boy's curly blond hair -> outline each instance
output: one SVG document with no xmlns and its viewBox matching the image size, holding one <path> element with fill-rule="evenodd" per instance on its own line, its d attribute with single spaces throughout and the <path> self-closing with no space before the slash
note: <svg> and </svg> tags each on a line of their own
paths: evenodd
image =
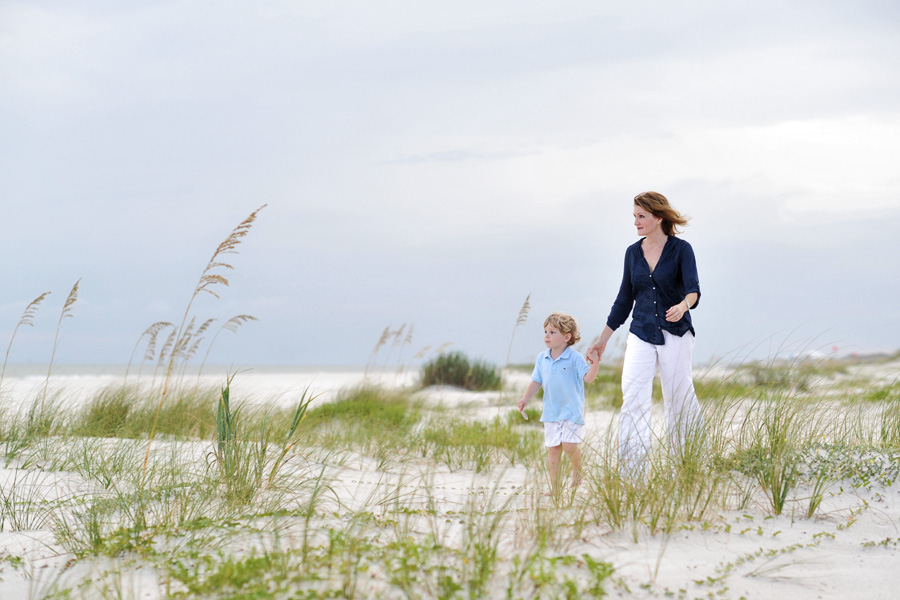
<svg viewBox="0 0 900 600">
<path fill-rule="evenodd" d="M 561 312 L 554 312 L 544 321 L 544 327 L 552 326 L 558 330 L 564 335 L 571 334 L 571 337 L 568 342 L 568 347 L 576 344 L 581 338 L 578 329 L 577 323 L 573 317 Z"/>
</svg>

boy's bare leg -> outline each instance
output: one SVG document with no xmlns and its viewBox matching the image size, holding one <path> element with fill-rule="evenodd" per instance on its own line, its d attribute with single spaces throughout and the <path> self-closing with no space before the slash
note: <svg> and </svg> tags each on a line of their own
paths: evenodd
<svg viewBox="0 0 900 600">
<path fill-rule="evenodd" d="M 581 458 L 580 445 L 577 443 L 568 443 L 564 442 L 562 445 L 563 449 L 569 457 L 572 463 L 572 482 L 571 487 L 576 487 L 581 484 L 582 478 Z"/>
<path fill-rule="evenodd" d="M 560 445 L 552 447 L 548 447 L 548 467 L 551 486 L 551 491 L 557 490 L 558 485 L 558 480 L 559 466 L 562 449 Z"/>
</svg>

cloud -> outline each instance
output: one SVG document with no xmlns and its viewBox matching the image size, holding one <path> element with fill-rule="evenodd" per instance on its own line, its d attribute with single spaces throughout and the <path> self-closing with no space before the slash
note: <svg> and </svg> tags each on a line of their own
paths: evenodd
<svg viewBox="0 0 900 600">
<path fill-rule="evenodd" d="M 900 209 L 894 163 L 900 131 L 896 8 L 889 3 L 693 3 L 685 5 L 521 2 L 433 4 L 385 3 L 170 3 L 7 4 L 0 8 L 0 183 L 18 275 L 5 286 L 5 327 L 11 327 L 26 302 L 50 288 L 59 302 L 76 278 L 84 276 L 79 342 L 60 350 L 66 361 L 122 361 L 147 324 L 175 319 L 216 244 L 256 206 L 269 202 L 237 260 L 232 284 L 220 303 L 201 304 L 202 316 L 223 319 L 246 311 L 262 319 L 221 349 L 216 361 L 363 363 L 383 327 L 413 321 L 422 346 L 454 341 L 457 348 L 488 358 L 505 357 L 510 326 L 526 294 L 532 293 L 536 314 L 563 308 L 579 316 L 587 335 L 600 330 L 619 282 L 623 249 L 633 241 L 630 199 L 640 191 L 657 188 L 694 219 L 684 235 L 699 249 L 705 290 L 697 349 L 700 359 L 745 342 L 760 332 L 789 330 L 797 321 L 825 327 L 863 347 L 889 344 L 883 321 L 894 314 L 867 261 L 868 236 L 879 235 Z M 42 360 L 42 342 L 22 342 L 19 360 Z M 514 352 L 529 361 L 537 339 L 523 335 Z M 37 324 L 36 340 L 49 329 L 50 317 Z M 878 281 L 896 296 L 896 281 Z"/>
</svg>

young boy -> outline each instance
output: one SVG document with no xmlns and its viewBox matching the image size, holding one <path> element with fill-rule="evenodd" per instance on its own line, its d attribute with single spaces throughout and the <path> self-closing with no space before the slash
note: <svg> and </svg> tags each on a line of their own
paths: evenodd
<svg viewBox="0 0 900 600">
<path fill-rule="evenodd" d="M 531 382 L 517 405 L 522 412 L 529 401 L 542 386 L 544 393 L 541 420 L 544 424 L 545 445 L 548 449 L 548 464 L 551 483 L 551 492 L 558 488 L 558 475 L 561 452 L 565 451 L 572 463 L 573 477 L 571 487 L 576 488 L 581 482 L 581 456 L 579 447 L 584 423 L 584 382 L 591 383 L 598 374 L 600 359 L 595 350 L 590 367 L 583 356 L 569 347 L 581 340 L 574 317 L 555 311 L 544 322 L 544 342 L 548 349 L 537 356 Z"/>
</svg>

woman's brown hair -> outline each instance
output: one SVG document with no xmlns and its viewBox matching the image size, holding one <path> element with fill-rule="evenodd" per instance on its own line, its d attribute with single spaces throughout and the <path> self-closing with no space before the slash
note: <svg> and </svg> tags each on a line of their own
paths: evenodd
<svg viewBox="0 0 900 600">
<path fill-rule="evenodd" d="M 634 203 L 657 218 L 662 218 L 661 228 L 664 234 L 671 235 L 679 233 L 678 226 L 682 227 L 687 225 L 689 218 L 682 215 L 671 206 L 665 196 L 657 192 L 649 191 L 638 195 L 634 199 Z"/>
</svg>

